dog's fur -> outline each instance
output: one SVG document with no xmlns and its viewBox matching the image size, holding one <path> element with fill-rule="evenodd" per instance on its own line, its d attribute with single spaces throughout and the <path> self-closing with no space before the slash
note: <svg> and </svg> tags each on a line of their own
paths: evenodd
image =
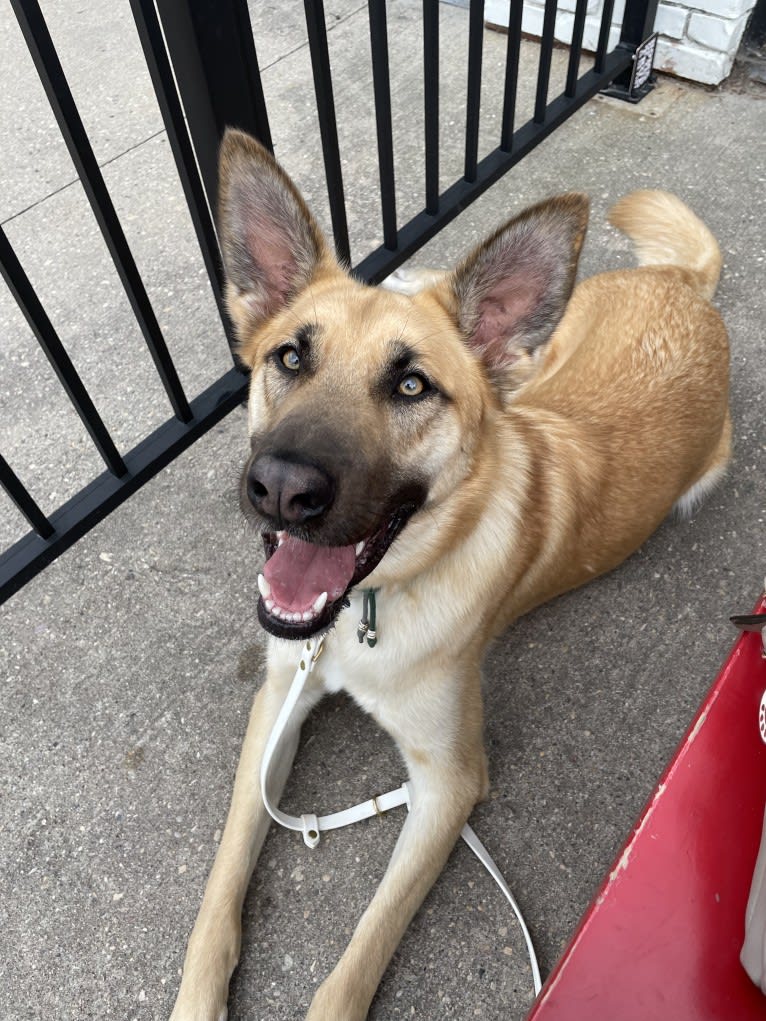
<svg viewBox="0 0 766 1021">
<path fill-rule="evenodd" d="M 675 197 L 659 191 L 636 192 L 616 204 L 610 219 L 636 242 L 641 268 L 600 274 L 572 288 L 587 221 L 587 199 L 569 194 L 537 205 L 504 225 L 450 274 L 399 277 L 396 286 L 417 292 L 406 295 L 362 285 L 340 267 L 292 183 L 264 149 L 240 132 L 228 132 L 222 148 L 220 225 L 228 282 L 228 304 L 238 330 L 241 357 L 252 369 L 249 416 L 252 451 L 243 473 L 242 500 L 272 553 L 282 528 L 295 548 L 346 547 L 367 539 L 348 592 L 332 592 L 320 614 L 294 620 L 274 615 L 261 597 L 258 616 L 271 633 L 267 679 L 255 699 L 224 833 L 189 946 L 173 1021 L 219 1021 L 226 1016 L 228 982 L 239 957 L 241 904 L 269 823 L 257 786 L 262 750 L 296 666 L 298 646 L 286 639 L 333 628 L 295 716 L 303 717 L 324 692 L 345 688 L 396 740 L 408 769 L 414 800 L 386 874 L 335 970 L 322 982 L 309 1011 L 310 1021 L 361 1021 L 396 945 L 440 871 L 475 803 L 487 794 L 487 764 L 482 742 L 481 662 L 487 643 L 521 613 L 616 566 L 644 541 L 676 504 L 689 505 L 721 475 L 729 455 L 728 344 L 721 318 L 709 303 L 720 273 L 720 252 L 709 230 Z M 361 581 L 378 590 L 379 640 L 375 650 L 357 642 Z M 274 795 L 288 773 L 301 722 L 295 718 Z"/>
</svg>

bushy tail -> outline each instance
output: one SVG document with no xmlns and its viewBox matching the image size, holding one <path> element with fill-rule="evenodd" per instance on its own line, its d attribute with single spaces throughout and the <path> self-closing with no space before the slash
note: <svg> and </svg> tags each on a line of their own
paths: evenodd
<svg viewBox="0 0 766 1021">
<path fill-rule="evenodd" d="M 719 247 L 713 235 L 701 220 L 676 196 L 660 190 L 640 190 L 625 196 L 609 212 L 609 221 L 626 234 L 635 244 L 640 265 L 672 265 L 687 270 L 690 285 L 704 298 L 712 299 L 720 274 L 722 261 Z"/>
</svg>

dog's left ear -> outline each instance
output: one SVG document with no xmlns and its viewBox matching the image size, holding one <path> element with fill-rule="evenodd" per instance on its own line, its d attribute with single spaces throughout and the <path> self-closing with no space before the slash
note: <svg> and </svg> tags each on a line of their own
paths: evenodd
<svg viewBox="0 0 766 1021">
<path fill-rule="evenodd" d="M 588 222 L 588 197 L 582 194 L 569 193 L 533 206 L 509 222 L 475 250 L 454 271 L 451 282 L 459 327 L 469 345 L 482 358 L 492 378 L 503 385 L 506 377 L 524 376 L 521 363 L 533 360 L 535 351 L 549 339 L 562 317 L 574 285 L 578 260 Z"/>
</svg>

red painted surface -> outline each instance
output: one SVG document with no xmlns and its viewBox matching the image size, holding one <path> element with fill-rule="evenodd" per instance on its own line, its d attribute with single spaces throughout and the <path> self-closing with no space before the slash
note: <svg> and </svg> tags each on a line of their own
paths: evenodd
<svg viewBox="0 0 766 1021">
<path fill-rule="evenodd" d="M 766 687 L 766 667 L 759 633 L 744 633 L 738 640 L 635 828 L 528 1017 L 528 1021 L 757 1021 L 766 1020 L 766 999 L 749 980 L 738 959 L 744 932 L 744 913 L 761 836 L 766 798 L 766 747 L 760 739 L 758 724 L 759 703 Z M 766 610 L 765 597 L 755 612 Z"/>
</svg>

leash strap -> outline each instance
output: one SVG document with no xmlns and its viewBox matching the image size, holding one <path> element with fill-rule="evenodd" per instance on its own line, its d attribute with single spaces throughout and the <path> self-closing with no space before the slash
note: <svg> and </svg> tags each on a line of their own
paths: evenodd
<svg viewBox="0 0 766 1021">
<path fill-rule="evenodd" d="M 302 833 L 304 841 L 311 849 L 317 847 L 322 832 L 338 828 L 378 815 L 393 808 L 406 805 L 409 811 L 411 805 L 409 788 L 406 782 L 398 789 L 375 797 L 347 809 L 324 816 L 307 813 L 298 817 L 283 812 L 271 802 L 268 792 L 268 784 L 272 760 L 280 744 L 286 727 L 323 647 L 324 637 L 306 641 L 293 681 L 267 741 L 261 765 L 260 776 L 261 792 L 264 804 L 271 817 L 285 828 Z M 541 980 L 539 968 L 531 937 L 519 907 L 496 864 L 473 829 L 466 823 L 461 832 L 462 838 L 492 877 L 509 903 L 520 925 L 526 944 L 532 971 L 535 995 L 541 991 Z"/>
<path fill-rule="evenodd" d="M 272 818 L 285 828 L 302 833 L 304 841 L 311 849 L 318 845 L 321 832 L 338 828 L 372 817 L 390 809 L 409 803 L 409 794 L 406 783 L 397 790 L 380 795 L 350 808 L 324 816 L 307 813 L 299 817 L 287 814 L 272 804 L 268 791 L 268 781 L 273 757 L 279 746 L 285 729 L 317 660 L 322 651 L 323 637 L 318 640 L 310 639 L 305 643 L 300 662 L 287 696 L 275 722 L 265 748 L 260 771 L 261 792 L 264 804 Z"/>
</svg>

